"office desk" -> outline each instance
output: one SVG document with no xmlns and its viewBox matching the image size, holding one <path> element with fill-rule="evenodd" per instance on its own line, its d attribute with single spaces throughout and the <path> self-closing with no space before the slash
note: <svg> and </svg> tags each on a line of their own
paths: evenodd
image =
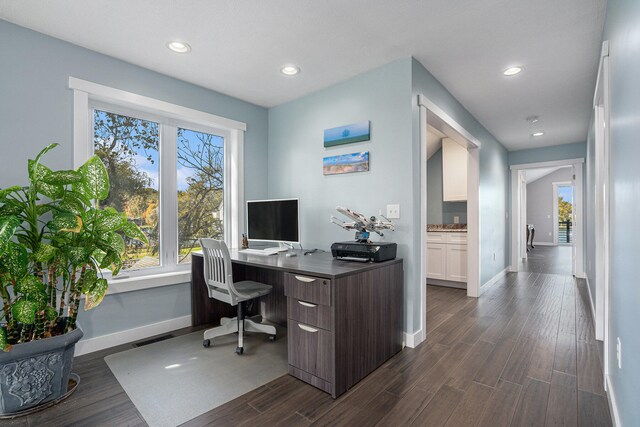
<svg viewBox="0 0 640 427">
<path fill-rule="evenodd" d="M 336 260 L 328 253 L 315 253 L 304 256 L 300 250 L 297 257 L 286 257 L 284 253 L 271 256 L 249 255 L 236 250 L 230 250 L 232 261 L 234 281 L 253 280 L 273 285 L 273 292 L 260 300 L 259 311 L 264 318 L 278 324 L 288 326 L 288 361 L 290 374 L 329 393 L 335 398 L 343 393 L 402 349 L 403 299 L 403 263 L 401 259 L 378 263 L 362 263 Z M 192 322 L 193 326 L 218 322 L 222 316 L 234 317 L 235 308 L 210 298 L 204 283 L 202 254 L 194 254 L 192 261 Z"/>
</svg>

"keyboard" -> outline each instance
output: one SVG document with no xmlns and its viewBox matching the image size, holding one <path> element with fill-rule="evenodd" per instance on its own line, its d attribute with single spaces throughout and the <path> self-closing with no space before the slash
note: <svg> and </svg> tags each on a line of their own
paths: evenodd
<svg viewBox="0 0 640 427">
<path fill-rule="evenodd" d="M 279 252 L 274 251 L 270 251 L 259 249 L 243 249 L 238 252 L 251 255 L 257 255 L 266 256 L 275 255 Z"/>
</svg>

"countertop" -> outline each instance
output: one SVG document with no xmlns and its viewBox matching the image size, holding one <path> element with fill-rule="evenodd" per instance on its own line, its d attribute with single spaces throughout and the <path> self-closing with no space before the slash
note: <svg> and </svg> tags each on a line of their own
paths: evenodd
<svg viewBox="0 0 640 427">
<path fill-rule="evenodd" d="M 467 232 L 467 224 L 427 224 L 427 232 Z"/>
</svg>

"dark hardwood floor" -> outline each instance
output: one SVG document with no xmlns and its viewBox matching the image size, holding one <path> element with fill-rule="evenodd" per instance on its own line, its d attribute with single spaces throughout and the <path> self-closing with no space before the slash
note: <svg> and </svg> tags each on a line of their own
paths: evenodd
<svg viewBox="0 0 640 427">
<path fill-rule="evenodd" d="M 607 426 L 611 424 L 607 399 L 603 389 L 600 353 L 594 337 L 594 330 L 584 281 L 565 275 L 526 272 L 508 275 L 485 290 L 479 299 L 468 298 L 462 290 L 428 286 L 428 333 L 426 342 L 415 349 L 406 348 L 336 401 L 328 395 L 290 376 L 286 375 L 188 422 L 186 426 L 315 425 L 319 426 L 358 425 L 398 426 L 403 425 L 445 426 L 561 426 Z M 73 397 L 58 406 L 21 419 L 0 422 L 4 426 L 134 426 L 146 424 L 111 373 L 103 359 L 105 355 L 126 349 L 130 345 L 78 357 L 73 368 L 82 378 L 79 388 Z"/>
<path fill-rule="evenodd" d="M 572 275 L 572 246 L 548 246 L 534 245 L 536 247 L 529 250 L 527 259 L 521 262 L 520 267 L 520 271 L 557 274 L 561 274 Z"/>
</svg>

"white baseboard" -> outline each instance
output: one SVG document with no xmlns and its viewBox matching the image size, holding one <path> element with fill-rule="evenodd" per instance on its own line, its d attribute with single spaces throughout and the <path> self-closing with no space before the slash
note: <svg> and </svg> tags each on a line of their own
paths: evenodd
<svg viewBox="0 0 640 427">
<path fill-rule="evenodd" d="M 607 395 L 612 419 L 612 423 L 614 427 L 621 427 L 620 418 L 614 391 L 609 376 L 606 376 L 606 383 Z"/>
<path fill-rule="evenodd" d="M 510 266 L 506 267 L 506 268 L 499 272 L 493 277 L 483 284 L 481 285 L 481 289 L 488 285 L 491 285 L 495 283 L 506 275 L 507 273 L 512 271 Z"/>
<path fill-rule="evenodd" d="M 423 340 L 424 342 L 424 336 L 423 331 L 421 328 L 420 330 L 414 333 L 409 333 L 405 332 L 404 335 L 404 340 L 405 346 L 412 348 L 414 348 L 418 346 Z"/>
<path fill-rule="evenodd" d="M 191 315 L 187 315 L 181 317 L 167 320 L 139 327 L 97 337 L 81 340 L 76 344 L 75 351 L 75 356 L 79 356 L 130 342 L 136 341 L 156 335 L 191 326 Z"/>
<path fill-rule="evenodd" d="M 540 242 L 536 241 L 535 243 L 534 241 L 534 246 L 557 246 L 557 244 L 555 244 L 552 242 Z"/>
</svg>

